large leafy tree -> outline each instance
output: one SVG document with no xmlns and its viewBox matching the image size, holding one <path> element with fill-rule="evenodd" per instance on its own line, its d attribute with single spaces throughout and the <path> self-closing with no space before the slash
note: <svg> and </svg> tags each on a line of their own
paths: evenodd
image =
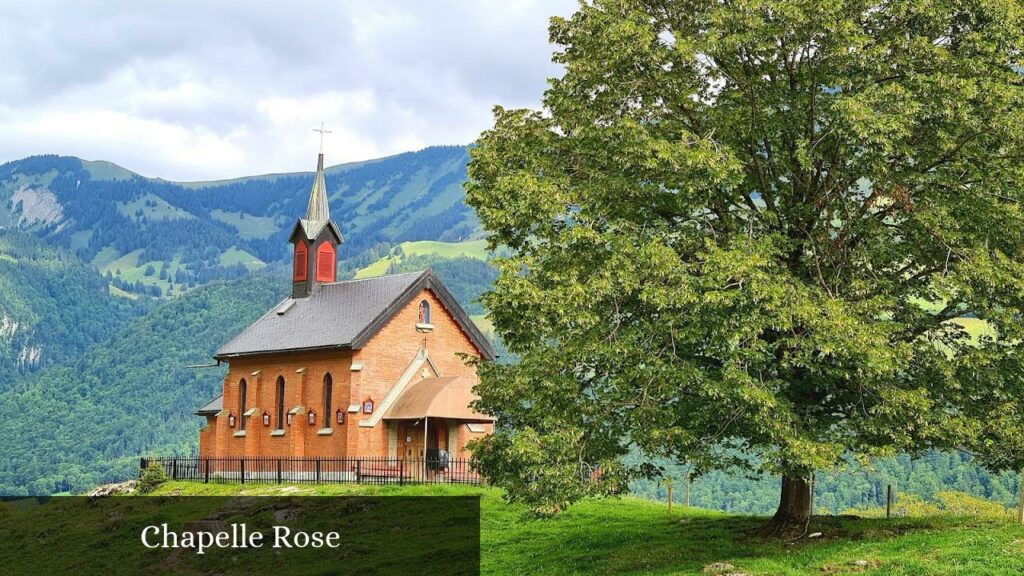
<svg viewBox="0 0 1024 576">
<path fill-rule="evenodd" d="M 479 406 L 499 418 L 500 431 L 475 446 L 479 466 L 513 498 L 555 510 L 585 495 L 616 490 L 633 474 L 653 474 L 651 467 L 620 464 L 629 451 L 648 461 L 668 457 L 692 464 L 698 471 L 745 465 L 782 476 L 780 506 L 765 534 L 798 533 L 809 522 L 811 474 L 852 458 L 947 447 L 972 451 L 996 469 L 1024 464 L 1024 372 L 1021 365 L 1024 295 L 1024 85 L 1020 72 L 1024 11 L 1018 0 L 594 0 L 568 19 L 553 18 L 550 31 L 564 75 L 551 81 L 540 111 L 500 109 L 472 153 L 468 197 L 495 245 L 508 247 L 495 288 L 485 299 L 497 331 L 518 363 L 482 367 Z"/>
</svg>

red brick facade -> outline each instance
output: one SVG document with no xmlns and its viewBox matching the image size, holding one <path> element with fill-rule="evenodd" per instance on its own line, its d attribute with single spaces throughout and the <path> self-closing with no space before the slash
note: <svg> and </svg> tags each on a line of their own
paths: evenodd
<svg viewBox="0 0 1024 576">
<path fill-rule="evenodd" d="M 273 354 L 232 358 L 223 386 L 223 409 L 217 416 L 206 416 L 207 423 L 200 431 L 200 457 L 420 457 L 424 443 L 453 452 L 454 457 L 466 457 L 465 443 L 491 431 L 491 424 L 458 422 L 432 418 L 425 423 L 428 430 L 424 437 L 424 422 L 382 420 L 385 400 L 402 377 L 413 370 L 412 383 L 426 376 L 476 376 L 457 354 L 482 355 L 440 300 L 427 288 L 398 311 L 361 349 Z M 284 378 L 284 413 L 297 410 L 290 422 L 278 423 L 277 379 Z M 430 303 L 432 328 L 418 323 L 419 303 L 425 299 Z M 324 413 L 324 378 L 329 374 L 332 382 L 331 404 Z M 242 380 L 246 383 L 246 411 L 253 412 L 250 417 L 241 413 L 240 394 Z M 375 413 L 363 414 L 363 402 L 372 399 Z M 315 425 L 307 423 L 310 409 L 315 413 Z M 337 410 L 344 414 L 344 424 L 336 423 Z M 270 425 L 264 425 L 263 412 L 270 416 Z M 234 415 L 235 427 L 228 425 Z"/>
</svg>

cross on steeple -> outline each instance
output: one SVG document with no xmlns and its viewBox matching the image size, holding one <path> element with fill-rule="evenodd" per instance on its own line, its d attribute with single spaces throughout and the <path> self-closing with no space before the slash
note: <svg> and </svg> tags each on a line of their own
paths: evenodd
<svg viewBox="0 0 1024 576">
<path fill-rule="evenodd" d="M 320 149 L 319 151 L 322 155 L 323 151 L 323 140 L 324 134 L 332 133 L 332 131 L 324 129 L 324 123 L 322 120 L 320 129 L 312 129 L 312 130 L 320 133 Z"/>
</svg>

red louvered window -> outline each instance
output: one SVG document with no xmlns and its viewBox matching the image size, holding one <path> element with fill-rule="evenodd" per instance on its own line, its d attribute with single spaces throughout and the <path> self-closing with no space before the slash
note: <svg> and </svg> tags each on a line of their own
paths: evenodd
<svg viewBox="0 0 1024 576">
<path fill-rule="evenodd" d="M 305 245 L 301 243 L 295 245 L 294 258 L 294 264 L 293 279 L 296 281 L 303 281 L 307 279 L 307 249 Z"/>
<path fill-rule="evenodd" d="M 324 242 L 317 248 L 317 258 L 316 281 L 321 282 L 334 282 L 336 266 L 334 247 L 328 242 Z"/>
</svg>

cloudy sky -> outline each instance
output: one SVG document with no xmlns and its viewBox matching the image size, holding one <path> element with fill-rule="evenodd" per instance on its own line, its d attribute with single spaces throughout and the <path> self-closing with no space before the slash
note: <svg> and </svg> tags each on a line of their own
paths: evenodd
<svg viewBox="0 0 1024 576">
<path fill-rule="evenodd" d="M 319 138 L 311 129 L 323 121 L 333 133 L 324 140 L 328 164 L 372 158 L 437 144 L 466 144 L 490 124 L 493 105 L 536 107 L 548 77 L 558 75 L 547 40 L 548 17 L 572 14 L 576 0 L 348 0 L 279 2 L 179 0 L 171 2 L 108 1 L 103 3 L 36 0 L 0 4 L 0 163 L 33 154 L 56 153 L 112 161 L 143 174 L 177 180 L 200 180 L 261 173 L 312 169 Z"/>
</svg>

